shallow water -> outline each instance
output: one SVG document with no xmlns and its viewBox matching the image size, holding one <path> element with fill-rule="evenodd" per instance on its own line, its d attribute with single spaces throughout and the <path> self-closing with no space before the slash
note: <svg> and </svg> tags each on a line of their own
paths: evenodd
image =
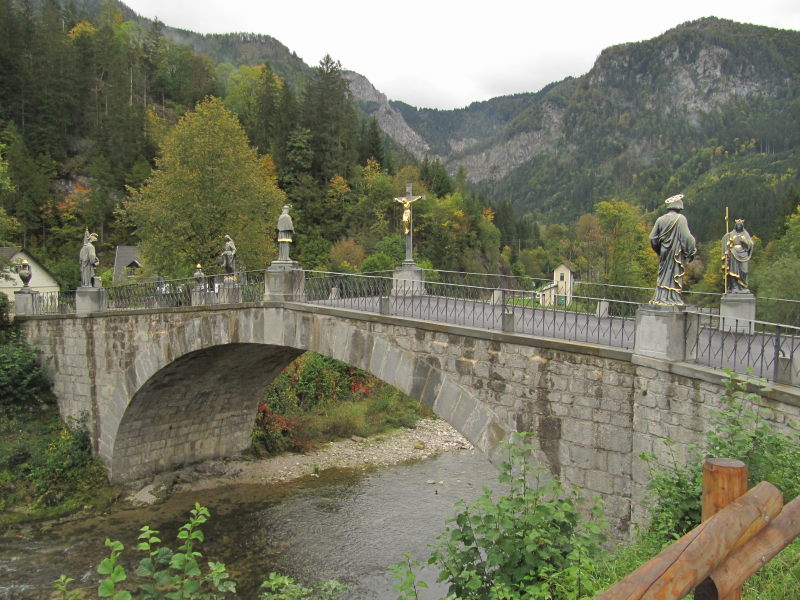
<svg viewBox="0 0 800 600">
<path fill-rule="evenodd" d="M 401 560 L 405 552 L 424 562 L 447 517 L 453 514 L 456 499 L 471 501 L 479 495 L 484 485 L 497 488 L 497 471 L 479 451 L 463 449 L 419 462 L 364 473 L 334 469 L 293 483 L 276 485 L 231 485 L 213 490 L 175 495 L 166 502 L 153 507 L 113 510 L 105 515 L 33 527 L 0 537 L 0 599 L 46 599 L 52 590 L 52 581 L 63 573 L 86 585 L 97 585 L 96 565 L 108 554 L 103 542 L 107 536 L 125 543 L 126 568 L 132 569 L 141 556 L 134 548 L 140 526 L 147 524 L 160 531 L 165 544 L 176 548 L 175 536 L 196 501 L 208 507 L 212 517 L 202 528 L 207 539 L 200 548 L 206 558 L 224 562 L 238 585 L 240 599 L 257 598 L 257 587 L 270 571 L 279 571 L 308 584 L 337 578 L 351 589 L 344 597 L 354 600 L 394 600 L 398 594 L 393 590 L 394 580 L 388 575 L 388 566 Z M 436 572 L 428 569 L 424 577 L 431 586 L 424 598 L 439 598 L 447 592 L 443 585 L 434 585 Z"/>
</svg>

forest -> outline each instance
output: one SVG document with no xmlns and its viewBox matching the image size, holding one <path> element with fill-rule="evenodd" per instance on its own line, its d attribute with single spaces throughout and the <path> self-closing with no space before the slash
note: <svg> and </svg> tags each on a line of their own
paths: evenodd
<svg viewBox="0 0 800 600">
<path fill-rule="evenodd" d="M 226 233 L 236 241 L 242 268 L 261 269 L 275 257 L 274 228 L 281 206 L 290 204 L 297 234 L 292 257 L 307 269 L 371 273 L 395 268 L 404 258 L 400 205 L 392 199 L 404 195 L 407 182 L 425 199 L 414 204 L 416 262 L 427 268 L 550 278 L 554 267 L 567 261 L 581 278 L 628 285 L 653 285 L 657 261 L 646 240 L 660 204 L 612 186 L 580 156 L 565 156 L 563 148 L 540 160 L 536 177 L 526 177 L 525 190 L 562 208 L 548 213 L 521 210 L 521 204 L 469 183 L 463 168 L 451 174 L 437 157 L 414 158 L 402 150 L 354 100 L 339 62 L 327 55 L 302 78 L 283 77 L 267 63 L 253 65 L 218 62 L 166 37 L 161 23 L 129 19 L 110 1 L 96 14 L 51 0 L 36 6 L 0 0 L 0 243 L 25 247 L 36 255 L 66 290 L 78 283 L 77 255 L 86 228 L 97 233 L 101 275 L 108 283 L 116 245 L 139 245 L 145 267 L 143 277 L 185 277 L 200 263 L 208 274 L 222 271 L 219 257 Z M 754 138 L 744 136 L 701 147 L 674 160 L 674 184 L 715 199 L 687 205 L 690 225 L 697 224 L 702 250 L 689 275 L 691 286 L 721 292 L 718 239 L 710 239 L 709 221 L 721 220 L 726 188 L 752 187 L 762 198 L 764 210 L 754 215 L 757 236 L 766 231 L 757 248 L 752 287 L 771 296 L 800 298 L 795 278 L 780 275 L 800 272 L 800 209 L 796 155 L 786 151 L 780 170 L 775 170 L 775 139 L 770 150 Z M 586 97 L 585 110 L 576 110 L 572 124 L 592 128 L 609 134 L 597 142 L 613 143 L 612 121 L 623 119 L 607 103 L 590 110 L 592 90 L 576 88 L 572 94 Z M 507 118 L 530 108 L 531 98 L 517 96 L 485 104 L 480 110 Z M 609 168 L 620 177 L 653 178 L 656 172 L 629 173 L 633 165 L 621 152 Z M 566 181 L 577 204 L 568 211 L 562 197 Z M 754 124 L 772 114 L 765 105 L 765 113 L 752 115 Z M 500 130 L 500 124 L 482 121 L 485 131 Z M 564 92 L 554 85 L 534 97 Z M 425 118 L 407 108 L 408 119 Z M 760 161 L 769 163 L 770 169 L 756 169 Z M 763 199 L 765 185 L 774 195 Z M 576 168 L 562 168 L 568 158 Z"/>
</svg>

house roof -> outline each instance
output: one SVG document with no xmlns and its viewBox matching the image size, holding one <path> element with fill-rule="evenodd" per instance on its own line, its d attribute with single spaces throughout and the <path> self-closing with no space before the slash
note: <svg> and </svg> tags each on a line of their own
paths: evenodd
<svg viewBox="0 0 800 600">
<path fill-rule="evenodd" d="M 20 247 L 0 247 L 0 257 L 10 260 L 18 253 L 23 249 Z"/>
<path fill-rule="evenodd" d="M 139 268 L 142 266 L 140 256 L 140 252 L 138 246 L 129 246 L 121 245 L 116 247 L 113 276 L 113 282 L 127 277 L 127 269 L 132 266 Z"/>
</svg>

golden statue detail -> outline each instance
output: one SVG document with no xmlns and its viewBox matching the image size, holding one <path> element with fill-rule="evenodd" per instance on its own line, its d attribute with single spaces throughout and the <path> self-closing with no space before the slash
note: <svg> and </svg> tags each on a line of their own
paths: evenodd
<svg viewBox="0 0 800 600">
<path fill-rule="evenodd" d="M 412 184 L 408 183 L 406 187 L 407 195 L 404 197 L 398 197 L 393 199 L 402 204 L 404 208 L 402 217 L 402 221 L 405 235 L 410 235 L 412 228 L 411 204 L 423 197 L 421 196 L 412 196 L 411 189 Z"/>
</svg>

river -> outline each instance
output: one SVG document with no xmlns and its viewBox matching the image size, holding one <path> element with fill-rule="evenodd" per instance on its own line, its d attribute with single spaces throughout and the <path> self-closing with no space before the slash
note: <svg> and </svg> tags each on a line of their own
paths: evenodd
<svg viewBox="0 0 800 600">
<path fill-rule="evenodd" d="M 401 560 L 405 551 L 424 562 L 447 517 L 455 513 L 455 500 L 473 501 L 486 485 L 497 489 L 497 471 L 478 450 L 460 450 L 441 454 L 427 460 L 365 472 L 333 469 L 289 483 L 264 485 L 243 484 L 174 495 L 163 503 L 143 508 L 116 508 L 106 514 L 29 527 L 0 537 L 0 600 L 22 600 L 48 598 L 54 581 L 62 572 L 85 585 L 96 584 L 95 567 L 108 552 L 103 543 L 106 536 L 125 543 L 128 569 L 142 557 L 134 548 L 139 528 L 146 524 L 160 531 L 165 544 L 175 549 L 177 531 L 196 501 L 208 507 L 212 517 L 202 528 L 207 539 L 200 548 L 206 558 L 224 562 L 238 585 L 238 598 L 256 599 L 258 586 L 270 571 L 279 571 L 307 584 L 336 579 L 350 587 L 344 598 L 351 600 L 393 600 L 398 597 L 387 567 Z M 444 584 L 435 585 L 436 571 L 428 569 L 423 576 L 431 586 L 424 598 L 439 598 L 447 593 Z"/>
</svg>

